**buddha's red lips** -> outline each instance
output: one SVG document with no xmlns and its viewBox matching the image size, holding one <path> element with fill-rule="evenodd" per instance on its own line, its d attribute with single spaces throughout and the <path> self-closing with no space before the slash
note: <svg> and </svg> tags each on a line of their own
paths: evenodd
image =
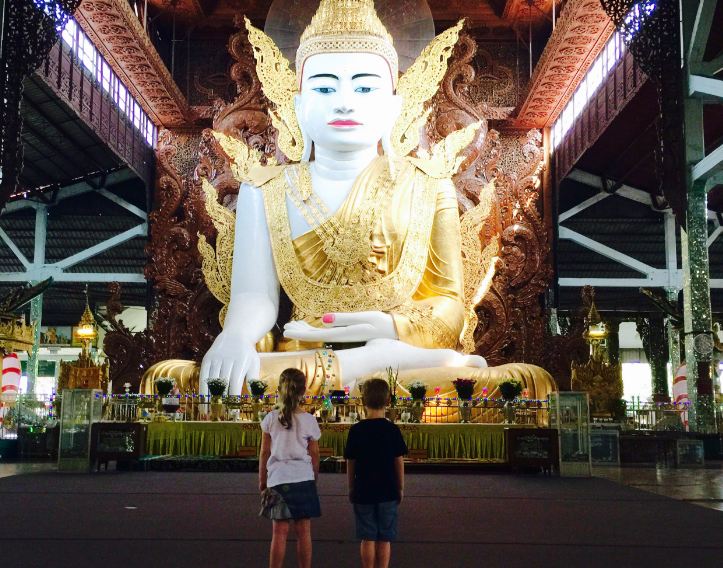
<svg viewBox="0 0 723 568">
<path fill-rule="evenodd" d="M 363 124 L 352 120 L 335 120 L 328 123 L 330 126 L 343 127 L 359 126 Z"/>
</svg>

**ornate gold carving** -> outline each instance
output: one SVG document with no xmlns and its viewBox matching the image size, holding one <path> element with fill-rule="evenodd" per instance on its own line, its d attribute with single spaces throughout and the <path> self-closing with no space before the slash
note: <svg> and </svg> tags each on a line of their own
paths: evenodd
<svg viewBox="0 0 723 568">
<path fill-rule="evenodd" d="M 417 59 L 399 80 L 397 92 L 403 99 L 403 105 L 400 115 L 393 128 L 391 137 L 394 149 L 398 156 L 406 156 L 419 145 L 420 137 L 420 130 L 426 121 L 431 109 L 424 110 L 425 103 L 433 97 L 437 92 L 439 85 L 447 70 L 447 62 L 452 53 L 464 21 L 462 19 L 457 25 L 439 34 L 422 52 Z"/>
<path fill-rule="evenodd" d="M 484 186 L 480 194 L 478 205 L 467 211 L 462 215 L 460 224 L 464 281 L 465 323 L 460 340 L 462 349 L 466 353 L 475 353 L 474 333 L 477 328 L 478 320 L 476 309 L 491 286 L 493 278 L 495 273 L 499 250 L 499 235 L 495 235 L 488 243 L 482 243 L 481 233 L 491 213 L 495 196 L 495 187 L 493 181 Z"/>
<path fill-rule="evenodd" d="M 434 316 L 434 310 L 433 306 L 420 303 L 409 302 L 395 309 L 395 314 L 405 316 L 413 326 L 418 326 L 425 329 L 432 339 L 431 343 L 440 347 L 456 348 L 459 340 L 441 318 Z"/>
<path fill-rule="evenodd" d="M 296 57 L 296 69 L 299 81 L 305 60 L 315 54 L 334 52 L 363 52 L 374 53 L 381 56 L 389 63 L 393 81 L 396 83 L 398 72 L 398 56 L 393 46 L 393 40 L 376 13 L 373 0 L 322 0 L 309 25 L 302 34 Z"/>
<path fill-rule="evenodd" d="M 254 148 L 250 148 L 243 142 L 233 137 L 217 131 L 213 130 L 211 132 L 220 145 L 223 151 L 231 160 L 230 168 L 234 177 L 239 183 L 250 182 L 251 180 L 249 174 L 251 170 L 262 165 L 263 153 Z M 276 165 L 276 158 L 271 157 L 266 160 L 268 166 Z"/>
<path fill-rule="evenodd" d="M 302 164 L 294 168 L 294 182 L 289 185 L 287 193 L 309 225 L 317 234 L 323 243 L 323 250 L 330 261 L 344 268 L 349 277 L 350 284 L 364 277 L 365 273 L 371 274 L 375 273 L 368 260 L 372 252 L 370 236 L 380 210 L 388 203 L 389 197 L 396 190 L 396 184 L 390 175 L 390 167 L 385 164 L 383 173 L 377 177 L 373 187 L 368 191 L 356 210 L 355 217 L 356 223 L 340 223 L 335 215 L 331 215 L 326 206 L 313 190 L 311 175 L 308 164 Z M 350 275 L 348 271 L 355 264 L 359 268 Z"/>
<path fill-rule="evenodd" d="M 254 27 L 249 20 L 244 19 L 257 64 L 256 71 L 266 97 L 274 103 L 275 109 L 269 110 L 273 125 L 278 131 L 277 146 L 289 160 L 299 162 L 303 154 L 303 140 L 301 131 L 295 111 L 294 96 L 297 91 L 296 74 L 290 69 L 289 64 L 271 38 L 262 31 Z"/>
<path fill-rule="evenodd" d="M 10 352 L 15 351 L 26 351 L 30 349 L 34 342 L 34 324 L 27 325 L 24 318 L 9 314 L 2 314 L 0 317 L 0 351 Z"/>
<path fill-rule="evenodd" d="M 456 173 L 466 158 L 460 154 L 474 139 L 483 123 L 479 121 L 451 133 L 432 147 L 431 155 L 425 149 L 418 152 L 419 158 L 410 158 L 410 161 L 431 176 L 440 179 L 451 178 Z"/>
<path fill-rule="evenodd" d="M 390 311 L 406 302 L 412 296 L 420 281 L 425 269 L 429 238 L 434 218 L 438 180 L 431 178 L 424 179 L 420 172 L 414 183 L 421 190 L 419 196 L 413 200 L 410 225 L 405 244 L 398 266 L 390 273 L 370 283 L 358 282 L 352 285 L 336 283 L 321 283 L 307 276 L 299 263 L 290 233 L 286 201 L 287 184 L 285 175 L 280 175 L 264 186 L 263 194 L 276 269 L 282 286 L 292 302 L 300 319 L 308 317 L 320 318 L 326 312 L 354 312 L 367 310 Z"/>
<path fill-rule="evenodd" d="M 219 204 L 216 189 L 204 178 L 202 182 L 205 198 L 206 209 L 217 231 L 216 243 L 215 248 L 210 246 L 203 234 L 198 234 L 198 248 L 202 258 L 202 268 L 205 280 L 209 290 L 224 306 L 219 314 L 219 322 L 223 326 L 230 297 L 232 264 L 235 227 L 235 215 L 225 207 Z"/>
</svg>

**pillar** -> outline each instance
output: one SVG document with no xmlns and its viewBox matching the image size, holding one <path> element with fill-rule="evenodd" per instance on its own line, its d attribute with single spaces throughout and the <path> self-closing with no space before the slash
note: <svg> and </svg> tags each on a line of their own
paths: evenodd
<svg viewBox="0 0 723 568">
<path fill-rule="evenodd" d="M 637 329 L 642 340 L 645 353 L 651 368 L 653 399 L 657 402 L 666 402 L 670 400 L 668 385 L 667 365 L 669 357 L 668 340 L 666 330 L 666 323 L 662 315 L 660 316 L 653 315 L 645 318 L 637 318 Z"/>
<path fill-rule="evenodd" d="M 607 358 L 610 365 L 618 365 L 620 361 L 619 329 L 620 321 L 616 320 L 609 320 L 606 322 L 608 333 L 606 341 L 607 345 Z"/>
<path fill-rule="evenodd" d="M 716 428 L 713 397 L 712 364 L 713 347 L 711 306 L 709 282 L 709 262 L 707 240 L 707 206 L 706 183 L 701 180 L 690 184 L 686 214 L 686 230 L 681 232 L 681 238 L 684 278 L 684 327 L 688 393 L 691 406 L 689 413 L 689 422 L 691 431 L 704 432 L 715 432 Z"/>
<path fill-rule="evenodd" d="M 30 309 L 30 320 L 35 326 L 33 346 L 29 355 L 27 367 L 27 393 L 31 394 L 35 392 L 35 383 L 38 367 L 40 339 L 40 329 L 42 322 L 43 300 L 43 294 L 40 294 L 31 300 Z"/>
<path fill-rule="evenodd" d="M 42 323 L 42 319 L 43 295 L 41 294 L 31 300 L 30 313 L 30 322 L 35 325 L 34 343 L 28 359 L 27 374 L 27 393 L 35 393 L 35 381 L 37 373 L 40 339 L 40 330 Z M 41 268 L 45 263 L 47 228 L 47 219 L 48 215 L 47 206 L 38 204 L 35 211 L 35 226 L 33 268 Z"/>
</svg>

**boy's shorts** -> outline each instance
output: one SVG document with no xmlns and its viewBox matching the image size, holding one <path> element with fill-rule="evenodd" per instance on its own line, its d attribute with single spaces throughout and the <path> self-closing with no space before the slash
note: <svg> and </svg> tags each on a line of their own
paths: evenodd
<svg viewBox="0 0 723 568">
<path fill-rule="evenodd" d="M 372 504 L 354 504 L 354 509 L 356 524 L 356 537 L 360 540 L 392 542 L 396 540 L 397 534 L 397 521 L 398 501 L 389 501 Z"/>
</svg>

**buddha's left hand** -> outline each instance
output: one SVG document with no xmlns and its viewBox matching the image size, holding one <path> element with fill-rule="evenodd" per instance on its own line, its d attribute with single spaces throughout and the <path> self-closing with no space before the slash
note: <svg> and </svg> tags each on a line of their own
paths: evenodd
<svg viewBox="0 0 723 568">
<path fill-rule="evenodd" d="M 322 319 L 325 327 L 321 328 L 315 327 L 302 320 L 288 322 L 284 327 L 284 336 L 291 339 L 313 342 L 362 342 L 377 339 L 398 339 L 392 316 L 381 311 L 366 311 L 368 312 L 344 313 L 327 313 Z"/>
</svg>

